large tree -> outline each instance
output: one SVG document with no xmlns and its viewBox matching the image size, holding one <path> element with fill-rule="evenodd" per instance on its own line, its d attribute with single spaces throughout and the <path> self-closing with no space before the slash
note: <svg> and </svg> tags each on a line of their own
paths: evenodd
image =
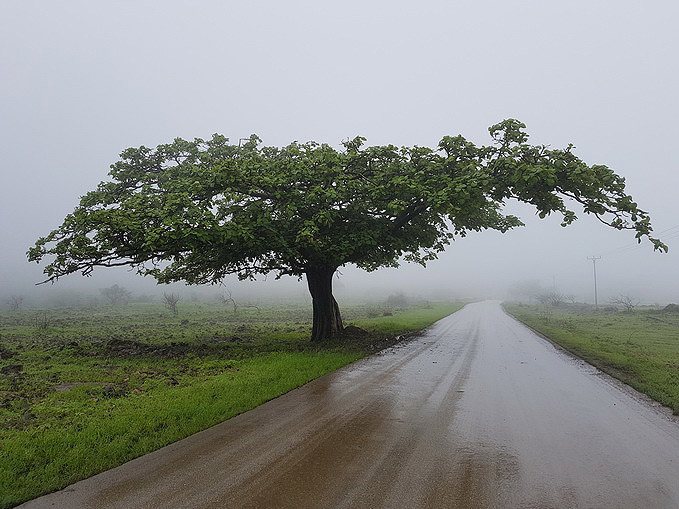
<svg viewBox="0 0 679 509">
<path fill-rule="evenodd" d="M 667 250 L 658 239 L 652 238 L 649 217 L 625 191 L 624 179 L 604 165 L 587 165 L 572 153 L 572 146 L 560 149 L 529 145 L 524 123 L 510 119 L 489 128 L 493 143 L 479 147 L 460 136 L 442 138 L 437 148 L 382 146 L 364 147 L 365 138 L 356 137 L 338 150 L 326 144 L 296 142 L 284 147 L 260 147 L 260 140 L 254 135 L 241 146 L 220 135 L 192 141 L 179 139 L 154 149 L 143 147 L 126 149 L 109 173 L 111 180 L 85 195 L 59 228 L 39 240 L 28 252 L 29 260 L 38 262 L 48 255 L 55 256 L 44 270 L 49 282 L 76 271 L 88 276 L 95 267 L 130 265 L 164 283 L 184 281 L 190 284 L 218 283 L 231 273 L 245 279 L 268 273 L 306 278 L 313 303 L 313 340 L 325 339 L 343 328 L 340 312 L 332 293 L 332 278 L 338 268 L 349 263 L 369 271 L 385 266 L 396 266 L 401 259 L 425 264 L 443 250 L 453 237 L 484 229 L 506 230 L 523 225 L 518 218 L 500 212 L 505 201 L 512 198 L 534 205 L 540 217 L 559 212 L 564 227 L 577 219 L 567 202 L 578 202 L 584 211 L 616 229 L 633 229 L 638 241 L 647 236 L 657 249 Z"/>
</svg>

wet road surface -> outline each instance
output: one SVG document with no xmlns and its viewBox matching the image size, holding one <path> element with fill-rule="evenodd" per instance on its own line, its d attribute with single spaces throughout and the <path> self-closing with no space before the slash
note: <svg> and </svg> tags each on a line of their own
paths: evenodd
<svg viewBox="0 0 679 509">
<path fill-rule="evenodd" d="M 420 339 L 348 366 L 242 415 L 162 449 L 25 505 L 29 507 L 145 508 L 306 507 L 569 508 L 679 508 L 679 425 L 588 365 L 565 354 L 504 313 L 497 301 L 472 304 L 437 323 Z"/>
</svg>

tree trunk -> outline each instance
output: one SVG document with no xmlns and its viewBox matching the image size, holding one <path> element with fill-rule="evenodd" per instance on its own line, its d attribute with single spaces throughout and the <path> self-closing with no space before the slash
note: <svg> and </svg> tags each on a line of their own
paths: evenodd
<svg viewBox="0 0 679 509">
<path fill-rule="evenodd" d="M 317 265 L 310 268 L 306 271 L 307 281 L 310 293 L 312 297 L 313 311 L 313 318 L 312 341 L 318 341 L 329 338 L 335 333 L 343 330 L 343 326 L 338 304 L 334 298 L 332 292 L 332 279 L 336 269 L 328 266 Z"/>
</svg>

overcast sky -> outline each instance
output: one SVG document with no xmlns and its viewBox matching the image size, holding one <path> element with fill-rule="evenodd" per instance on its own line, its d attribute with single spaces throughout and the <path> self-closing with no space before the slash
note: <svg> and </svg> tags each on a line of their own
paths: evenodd
<svg viewBox="0 0 679 509">
<path fill-rule="evenodd" d="M 505 234 L 485 231 L 457 241 L 427 269 L 409 266 L 366 274 L 356 269 L 344 269 L 339 292 L 347 298 L 355 287 L 365 291 L 452 292 L 462 295 L 499 296 L 510 283 L 530 277 L 591 302 L 592 266 L 586 256 L 603 256 L 597 266 L 602 299 L 624 292 L 648 302 L 679 302 L 679 226 L 677 142 L 679 138 L 678 1 L 420 1 L 266 2 L 21 0 L 0 2 L 0 293 L 25 293 L 41 276 L 41 267 L 26 263 L 25 252 L 37 239 L 59 225 L 81 196 L 106 177 L 109 166 L 124 148 L 221 133 L 234 140 L 256 132 L 268 146 L 312 139 L 337 146 L 342 140 L 362 134 L 371 144 L 436 145 L 442 136 L 461 134 L 478 143 L 489 144 L 487 127 L 510 116 L 526 122 L 532 142 L 561 147 L 573 142 L 577 155 L 589 163 L 604 163 L 626 177 L 629 191 L 652 218 L 656 230 L 671 248 L 668 255 L 655 254 L 648 243 L 635 247 L 632 233 L 611 230 L 586 216 L 565 230 L 554 217 L 540 222 L 528 207 L 510 206 L 528 226 Z M 89 280 L 73 274 L 55 286 L 96 289 L 119 280 L 134 285 L 128 273 L 101 269 Z M 273 288 L 269 281 L 252 287 Z"/>
</svg>

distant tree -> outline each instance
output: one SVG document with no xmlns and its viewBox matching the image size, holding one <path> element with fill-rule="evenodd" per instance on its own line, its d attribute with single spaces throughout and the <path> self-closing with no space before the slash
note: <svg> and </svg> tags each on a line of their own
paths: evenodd
<svg viewBox="0 0 679 509">
<path fill-rule="evenodd" d="M 556 307 L 564 303 L 567 297 L 555 290 L 551 290 L 553 291 L 544 292 L 536 296 L 537 300 L 542 304 L 548 304 Z"/>
<path fill-rule="evenodd" d="M 639 301 L 634 299 L 627 295 L 622 295 L 622 294 L 617 297 L 610 299 L 611 304 L 616 305 L 622 306 L 626 312 L 631 313 L 635 308 L 635 307 L 639 305 Z"/>
<path fill-rule="evenodd" d="M 16 295 L 12 295 L 7 299 L 7 303 L 8 305 L 10 310 L 14 310 L 12 311 L 18 310 L 22 307 L 24 299 L 23 296 Z"/>
<path fill-rule="evenodd" d="M 226 290 L 226 293 L 222 293 L 217 296 L 218 301 L 223 304 L 232 306 L 234 314 L 236 313 L 238 308 L 238 304 L 232 296 L 231 290 Z"/>
<path fill-rule="evenodd" d="M 385 304 L 393 308 L 405 308 L 409 305 L 408 299 L 402 292 L 398 292 L 390 295 L 386 298 Z"/>
<path fill-rule="evenodd" d="M 127 304 L 131 297 L 131 292 L 124 288 L 114 283 L 111 287 L 99 289 L 101 294 L 111 305 Z"/>
<path fill-rule="evenodd" d="M 341 150 L 313 142 L 291 144 L 283 148 L 259 146 L 260 139 L 253 135 L 245 144 L 230 144 L 224 136 L 188 141 L 180 139 L 153 149 L 142 146 L 125 150 L 110 172 L 111 180 L 85 195 L 63 224 L 29 249 L 28 259 L 39 263 L 46 255 L 54 257 L 44 270 L 49 282 L 76 271 L 88 276 L 95 267 L 130 265 L 164 283 L 182 280 L 190 284 L 219 283 L 230 273 L 246 279 L 269 273 L 306 278 L 313 303 L 313 340 L 325 339 L 343 328 L 339 307 L 332 293 L 333 276 L 340 266 L 352 264 L 369 271 L 385 266 L 397 266 L 400 259 L 425 264 L 439 254 L 454 236 L 463 237 L 470 231 L 493 229 L 503 232 L 523 224 L 517 217 L 500 212 L 507 199 L 514 199 L 534 205 L 541 218 L 553 213 L 561 214 L 563 227 L 572 223 L 577 216 L 568 204 L 576 202 L 613 229 L 633 229 L 638 240 L 648 236 L 656 249 L 666 250 L 666 246 L 653 237 L 649 217 L 625 191 L 624 179 L 604 165 L 589 166 L 573 154 L 572 145 L 562 150 L 528 144 L 524 124 L 511 118 L 489 128 L 494 144 L 480 147 L 460 136 L 443 138 L 436 148 L 383 146 L 364 147 L 365 138 L 357 137 L 344 143 Z"/>
<path fill-rule="evenodd" d="M 164 305 L 173 312 L 176 316 L 178 313 L 177 305 L 181 298 L 177 295 L 173 293 L 163 293 L 163 299 Z"/>
<path fill-rule="evenodd" d="M 40 315 L 36 317 L 36 324 L 38 329 L 48 329 L 51 325 L 52 324 L 50 315 L 47 311 L 43 311 Z"/>
<path fill-rule="evenodd" d="M 508 293 L 514 297 L 523 298 L 528 298 L 529 301 L 541 294 L 545 292 L 538 280 L 529 279 L 527 280 L 518 281 L 509 286 Z"/>
<path fill-rule="evenodd" d="M 226 292 L 222 293 L 217 296 L 217 300 L 221 303 L 232 307 L 234 314 L 237 313 L 239 308 L 255 308 L 260 313 L 260 308 L 255 304 L 249 301 L 245 303 L 239 303 L 233 298 L 231 290 L 226 290 Z"/>
<path fill-rule="evenodd" d="M 549 295 L 546 293 L 542 293 L 535 296 L 536 300 L 541 304 L 547 304 L 549 299 Z"/>
</svg>

